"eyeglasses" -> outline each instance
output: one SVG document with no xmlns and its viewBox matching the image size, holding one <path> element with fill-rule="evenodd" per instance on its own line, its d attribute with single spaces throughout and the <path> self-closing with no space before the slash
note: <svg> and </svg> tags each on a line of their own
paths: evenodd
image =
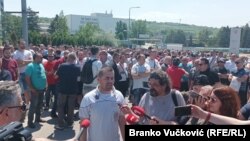
<svg viewBox="0 0 250 141">
<path fill-rule="evenodd" d="M 9 109 L 14 108 L 18 108 L 23 111 L 23 112 L 27 110 L 26 108 L 26 104 L 23 102 L 24 103 L 20 106 L 11 106 L 6 108 L 11 108 Z"/>
</svg>

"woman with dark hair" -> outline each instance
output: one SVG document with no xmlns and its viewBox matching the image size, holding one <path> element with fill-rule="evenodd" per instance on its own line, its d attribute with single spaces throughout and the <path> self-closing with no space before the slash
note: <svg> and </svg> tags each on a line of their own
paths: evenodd
<svg viewBox="0 0 250 141">
<path fill-rule="evenodd" d="M 232 88 L 227 86 L 223 86 L 223 87 L 216 88 L 214 89 L 209 97 L 209 100 L 205 103 L 207 104 L 206 109 L 208 111 L 212 113 L 213 113 L 229 117 L 237 118 L 238 111 L 240 110 L 240 102 L 239 98 L 237 94 Z M 209 121 L 207 120 L 200 119 L 196 122 L 193 122 L 191 121 L 186 124 L 193 124 L 191 125 L 198 124 L 212 124 L 207 122 Z"/>
<path fill-rule="evenodd" d="M 215 89 L 211 94 L 210 99 L 208 102 L 209 111 L 214 113 L 222 115 L 236 118 L 239 110 L 240 110 L 240 101 L 238 96 L 236 92 L 230 87 L 226 87 L 228 86 L 224 87 L 223 87 Z"/>
</svg>

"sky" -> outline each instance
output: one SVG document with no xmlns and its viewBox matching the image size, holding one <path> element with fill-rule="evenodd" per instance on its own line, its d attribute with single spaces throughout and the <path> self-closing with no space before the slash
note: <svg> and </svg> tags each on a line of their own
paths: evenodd
<svg viewBox="0 0 250 141">
<path fill-rule="evenodd" d="M 202 26 L 217 27 L 227 26 L 232 27 L 239 26 L 243 26 L 247 23 L 250 23 L 250 0 L 27 0 L 27 7 L 31 7 L 32 10 L 39 12 L 39 17 L 55 17 L 55 15 L 60 13 L 62 9 L 65 15 L 71 14 L 84 15 L 89 15 L 92 13 L 108 13 L 112 12 L 114 18 L 129 18 L 129 10 L 131 19 L 144 20 L 150 21 L 165 22 L 171 22 L 185 24 L 190 24 Z M 5 11 L 21 11 L 21 0 L 4 0 Z M 139 8 L 130 8 L 132 7 L 141 7 Z"/>
</svg>

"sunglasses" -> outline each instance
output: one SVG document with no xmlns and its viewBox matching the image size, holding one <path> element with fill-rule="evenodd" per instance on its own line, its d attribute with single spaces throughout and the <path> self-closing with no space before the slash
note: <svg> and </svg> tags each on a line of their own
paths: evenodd
<svg viewBox="0 0 250 141">
<path fill-rule="evenodd" d="M 236 64 L 240 64 L 242 62 L 235 62 Z"/>
<path fill-rule="evenodd" d="M 204 64 L 199 64 L 199 66 L 206 65 Z"/>
<path fill-rule="evenodd" d="M 214 103 L 218 100 L 217 99 L 210 96 L 206 97 L 209 99 L 207 100 L 213 103 Z"/>
<path fill-rule="evenodd" d="M 23 104 L 20 106 L 11 106 L 6 108 L 18 108 L 23 111 L 23 112 L 27 110 L 26 105 L 23 101 Z"/>
</svg>

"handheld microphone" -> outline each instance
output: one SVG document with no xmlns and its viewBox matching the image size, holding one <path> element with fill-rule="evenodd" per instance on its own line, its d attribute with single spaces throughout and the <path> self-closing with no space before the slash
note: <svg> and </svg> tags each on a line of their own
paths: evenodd
<svg viewBox="0 0 250 141">
<path fill-rule="evenodd" d="M 82 121 L 80 125 L 81 128 L 79 133 L 76 138 L 78 141 L 80 140 L 80 136 L 81 136 L 85 128 L 88 128 L 90 124 L 90 121 L 87 119 L 86 119 Z"/>
<path fill-rule="evenodd" d="M 128 114 L 124 116 L 126 117 L 125 118 L 128 123 L 132 125 L 138 125 L 139 119 L 135 116 L 132 114 Z"/>
<path fill-rule="evenodd" d="M 155 120 L 157 119 L 152 119 L 151 116 L 150 116 L 147 114 L 145 112 L 143 108 L 139 106 L 133 106 L 131 109 L 135 114 L 141 117 L 146 117 L 147 119 L 154 120 L 158 123 L 160 121 Z"/>
<path fill-rule="evenodd" d="M 141 117 L 143 117 L 143 116 L 149 119 L 151 119 L 151 117 L 145 113 L 144 109 L 139 106 L 134 106 L 130 108 L 132 109 L 131 110 L 137 115 Z"/>
</svg>

